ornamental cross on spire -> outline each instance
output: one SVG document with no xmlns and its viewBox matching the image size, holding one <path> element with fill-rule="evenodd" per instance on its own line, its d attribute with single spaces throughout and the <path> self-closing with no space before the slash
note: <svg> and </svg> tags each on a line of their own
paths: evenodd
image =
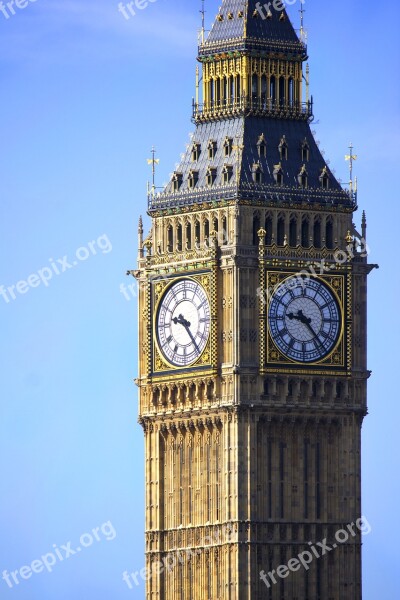
<svg viewBox="0 0 400 600">
<path fill-rule="evenodd" d="M 155 187 L 155 181 L 156 165 L 158 165 L 160 161 L 160 160 L 155 158 L 156 150 L 153 145 L 151 152 L 152 154 L 152 159 L 147 159 L 147 163 L 152 166 L 152 188 L 154 191 Z"/>
<path fill-rule="evenodd" d="M 304 24 L 304 13 L 306 12 L 304 8 L 303 1 L 301 4 L 301 7 L 299 11 L 300 13 L 301 24 L 300 29 L 300 38 L 302 42 L 304 42 L 306 37 L 305 33 Z"/>
<path fill-rule="evenodd" d="M 354 190 L 353 189 L 353 162 L 357 160 L 358 156 L 354 154 L 353 153 L 354 148 L 352 143 L 350 143 L 349 150 L 350 150 L 350 154 L 349 155 L 345 155 L 345 161 L 349 161 L 350 179 L 350 191 Z"/>
</svg>

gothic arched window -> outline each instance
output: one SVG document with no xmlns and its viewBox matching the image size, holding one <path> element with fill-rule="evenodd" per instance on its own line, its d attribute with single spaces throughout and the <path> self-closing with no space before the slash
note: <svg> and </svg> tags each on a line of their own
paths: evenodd
<svg viewBox="0 0 400 600">
<path fill-rule="evenodd" d="M 192 230 L 191 223 L 187 223 L 186 228 L 186 245 L 188 250 L 190 250 L 192 247 Z"/>
<path fill-rule="evenodd" d="M 302 222 L 301 241 L 302 239 L 301 244 L 304 248 L 308 248 L 310 244 L 309 239 L 310 235 L 309 234 L 309 223 L 308 219 L 304 218 Z"/>
<path fill-rule="evenodd" d="M 183 229 L 181 224 L 179 224 L 177 228 L 177 250 L 179 251 L 183 250 L 182 249 Z"/>
<path fill-rule="evenodd" d="M 278 217 L 277 228 L 277 245 L 282 246 L 284 245 L 285 235 L 285 221 L 283 216 Z"/>
<path fill-rule="evenodd" d="M 321 248 L 322 246 L 321 231 L 321 222 L 319 218 L 317 218 L 314 223 L 314 229 L 313 233 L 314 247 L 317 248 Z"/>
<path fill-rule="evenodd" d="M 289 244 L 292 248 L 297 246 L 297 219 L 293 216 L 290 221 L 289 232 Z"/>
<path fill-rule="evenodd" d="M 259 214 L 256 214 L 253 218 L 253 245 L 256 246 L 259 244 L 258 231 L 259 231 L 261 227 Z"/>
<path fill-rule="evenodd" d="M 298 175 L 298 181 L 299 185 L 303 188 L 307 188 L 308 186 L 308 174 L 306 168 L 304 163 Z"/>
<path fill-rule="evenodd" d="M 281 159 L 282 160 L 287 160 L 288 158 L 288 147 L 285 135 L 281 138 L 281 140 L 278 147 Z"/>
<path fill-rule="evenodd" d="M 293 78 L 289 78 L 288 85 L 288 102 L 291 107 L 294 103 L 294 82 Z"/>
<path fill-rule="evenodd" d="M 265 134 L 261 134 L 258 139 L 257 144 L 258 153 L 259 157 L 266 157 L 267 153 L 267 148 L 266 141 L 264 135 Z"/>
<path fill-rule="evenodd" d="M 303 142 L 301 149 L 302 159 L 302 160 L 304 163 L 309 161 L 310 155 L 310 148 L 308 143 L 306 139 Z"/>
<path fill-rule="evenodd" d="M 321 174 L 319 178 L 321 185 L 324 190 L 328 190 L 329 189 L 329 185 L 330 179 L 328 171 L 326 165 L 322 170 Z"/>
<path fill-rule="evenodd" d="M 326 224 L 326 247 L 329 249 L 333 249 L 334 245 L 333 236 L 333 223 L 331 219 L 328 219 L 327 223 Z"/>
<path fill-rule="evenodd" d="M 167 251 L 169 252 L 173 252 L 174 244 L 174 240 L 173 227 L 170 225 L 167 230 Z"/>
<path fill-rule="evenodd" d="M 278 186 L 279 185 L 283 185 L 283 178 L 284 174 L 283 171 L 282 166 L 279 162 L 279 164 L 274 166 L 274 170 L 273 172 L 274 178 Z"/>
<path fill-rule="evenodd" d="M 270 98 L 275 105 L 276 99 L 276 80 L 275 76 L 272 76 L 270 80 Z"/>
<path fill-rule="evenodd" d="M 265 221 L 266 239 L 266 245 L 271 245 L 272 243 L 272 226 L 273 220 L 272 222 L 272 218 L 269 214 L 269 216 L 267 216 Z"/>
<path fill-rule="evenodd" d="M 254 163 L 252 167 L 252 176 L 253 182 L 258 183 L 262 183 L 263 181 L 263 172 L 260 163 Z"/>
<path fill-rule="evenodd" d="M 285 79 L 284 77 L 280 77 L 279 82 L 279 102 L 280 106 L 283 106 L 284 105 L 286 101 L 285 94 Z"/>
</svg>

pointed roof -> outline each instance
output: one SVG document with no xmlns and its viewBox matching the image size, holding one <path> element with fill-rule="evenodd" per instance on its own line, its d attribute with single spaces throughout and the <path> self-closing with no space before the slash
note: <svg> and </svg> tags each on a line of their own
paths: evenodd
<svg viewBox="0 0 400 600">
<path fill-rule="evenodd" d="M 245 199 L 262 205 L 277 206 L 301 204 L 313 208 L 332 209 L 333 206 L 354 209 L 352 196 L 343 189 L 328 166 L 313 136 L 308 123 L 304 121 L 270 119 L 248 116 L 240 118 L 203 123 L 198 125 L 175 171 L 180 176 L 178 188 L 174 188 L 173 175 L 163 192 L 151 199 L 151 209 L 155 210 L 175 206 L 185 206 L 196 203 L 219 202 Z M 299 182 L 299 177 L 305 170 L 307 177 L 307 186 L 303 187 Z M 266 152 L 260 152 L 258 142 L 261 138 L 265 138 Z M 325 175 L 330 180 L 327 189 L 322 186 L 321 175 Z M 260 181 L 254 180 L 254 173 L 257 169 L 263 173 Z M 208 150 L 210 139 L 215 145 L 215 151 L 211 156 Z M 195 186 L 189 183 L 190 174 L 196 172 Z M 228 139 L 233 150 L 227 153 L 224 148 Z M 276 177 L 276 172 L 281 172 L 283 179 L 279 186 Z M 210 168 L 214 170 L 212 183 L 207 179 Z M 285 157 L 280 150 L 283 144 L 289 149 Z M 231 175 L 225 181 L 224 172 L 228 168 Z M 305 146 L 308 150 L 306 157 L 302 151 Z M 193 147 L 197 148 L 196 156 L 193 155 Z M 242 148 L 239 157 L 237 148 Z"/>
<path fill-rule="evenodd" d="M 255 0 L 223 0 L 222 4 L 213 26 L 206 40 L 200 47 L 200 57 L 218 52 L 237 50 L 257 50 L 267 52 L 289 52 L 306 57 L 306 47 L 299 39 L 282 4 L 276 1 L 272 2 L 267 2 Z M 274 5 L 282 6 L 281 10 L 275 9 Z"/>
</svg>

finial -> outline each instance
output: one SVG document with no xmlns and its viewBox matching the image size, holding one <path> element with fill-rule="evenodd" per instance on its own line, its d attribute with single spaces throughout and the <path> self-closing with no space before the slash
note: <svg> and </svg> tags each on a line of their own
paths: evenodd
<svg viewBox="0 0 400 600">
<path fill-rule="evenodd" d="M 362 237 L 366 242 L 367 234 L 367 224 L 366 213 L 364 209 L 362 216 Z"/>
<path fill-rule="evenodd" d="M 199 70 L 199 66 L 196 66 L 196 98 L 195 102 L 196 110 L 198 109 L 199 105 L 199 89 L 200 85 Z"/>
<path fill-rule="evenodd" d="M 354 155 L 353 152 L 354 148 L 352 143 L 350 143 L 349 149 L 350 153 L 349 155 L 345 155 L 345 160 L 349 162 L 350 180 L 349 184 L 350 188 L 350 192 L 353 192 L 353 162 L 357 160 L 357 155 Z"/>
<path fill-rule="evenodd" d="M 306 66 L 306 101 L 308 105 L 310 97 L 309 91 L 310 75 L 310 70 L 309 63 L 307 63 Z"/>
<path fill-rule="evenodd" d="M 351 244 L 353 241 L 353 235 L 352 237 L 351 233 L 349 229 L 347 232 L 346 239 L 345 237 L 347 244 Z"/>
<path fill-rule="evenodd" d="M 156 150 L 153 145 L 151 152 L 152 154 L 152 159 L 147 159 L 147 163 L 152 166 L 152 190 L 154 193 L 155 189 L 155 181 L 156 165 L 158 165 L 160 161 L 160 160 L 155 158 Z"/>
<path fill-rule="evenodd" d="M 201 37 L 201 43 L 203 44 L 205 40 L 205 12 L 206 14 L 205 7 L 205 0 L 202 0 L 202 9 L 200 12 L 202 16 L 202 20 Z"/>
<path fill-rule="evenodd" d="M 304 22 L 304 13 L 306 12 L 304 8 L 303 1 L 301 0 L 300 17 L 301 24 L 300 27 L 300 38 L 301 42 L 304 42 L 305 37 Z"/>
<path fill-rule="evenodd" d="M 261 246 L 265 246 L 265 237 L 267 232 L 266 231 L 264 228 L 262 228 L 258 230 L 257 234 L 259 238 L 259 245 Z"/>
<path fill-rule="evenodd" d="M 141 215 L 139 219 L 138 230 L 138 244 L 139 254 L 139 258 L 143 258 L 143 224 L 142 217 Z"/>
</svg>

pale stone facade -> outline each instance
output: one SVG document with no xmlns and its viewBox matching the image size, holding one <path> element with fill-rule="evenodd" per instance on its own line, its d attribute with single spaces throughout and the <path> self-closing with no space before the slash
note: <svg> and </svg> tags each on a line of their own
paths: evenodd
<svg viewBox="0 0 400 600">
<path fill-rule="evenodd" d="M 244 182 L 248 144 L 245 131 L 231 160 L 228 151 L 217 167 L 225 178 L 212 201 L 209 196 L 213 182 L 202 180 L 211 167 L 199 164 L 194 187 L 190 181 L 200 156 L 185 158 L 175 179 L 184 185 L 150 197 L 151 232 L 145 241 L 139 226 L 139 269 L 133 272 L 139 283 L 139 413 L 145 436 L 146 474 L 146 552 L 148 573 L 146 600 L 359 600 L 361 596 L 361 536 L 358 530 L 345 542 L 308 566 L 264 582 L 259 574 L 275 570 L 323 540 L 333 547 L 336 533 L 361 517 L 361 425 L 367 410 L 366 306 L 368 265 L 363 246 L 358 246 L 352 218 L 355 207 L 355 196 L 332 186 L 331 194 L 317 176 L 311 189 L 279 188 L 280 182 L 265 183 L 265 194 L 249 170 L 249 182 Z M 280 349 L 271 329 L 269 308 L 274 290 L 300 272 L 319 282 L 334 296 L 340 318 L 332 352 L 320 350 L 327 334 L 303 344 L 303 357 L 310 342 L 321 355 L 312 361 L 290 359 Z M 183 309 L 170 315 L 173 325 L 160 324 L 160 306 L 176 282 L 186 281 L 207 295 L 209 306 L 209 331 L 204 350 L 188 365 L 179 340 L 195 353 L 199 349 L 193 322 L 196 318 L 183 291 Z M 268 140 L 268 126 L 278 123 L 283 135 L 294 125 L 283 118 L 264 114 L 258 130 Z M 159 333 L 164 328 L 176 341 L 173 360 L 167 360 Z M 284 319 L 299 321 L 304 339 L 314 323 L 299 310 L 296 316 L 286 311 Z M 309 169 L 324 173 L 309 133 L 312 158 Z M 202 133 L 200 123 L 195 136 L 205 153 L 210 132 Z M 297 146 L 288 144 L 290 154 L 301 153 L 302 128 Z M 230 162 L 233 180 L 229 183 L 222 165 Z M 213 131 L 226 125 L 214 117 Z M 224 3 L 220 14 L 228 13 L 230 2 Z M 364 218 L 360 237 L 366 237 L 366 223 Z M 301 128 L 309 126 L 300 115 Z M 300 167 L 305 154 L 295 159 Z M 184 192 L 186 174 L 190 180 Z"/>
</svg>

